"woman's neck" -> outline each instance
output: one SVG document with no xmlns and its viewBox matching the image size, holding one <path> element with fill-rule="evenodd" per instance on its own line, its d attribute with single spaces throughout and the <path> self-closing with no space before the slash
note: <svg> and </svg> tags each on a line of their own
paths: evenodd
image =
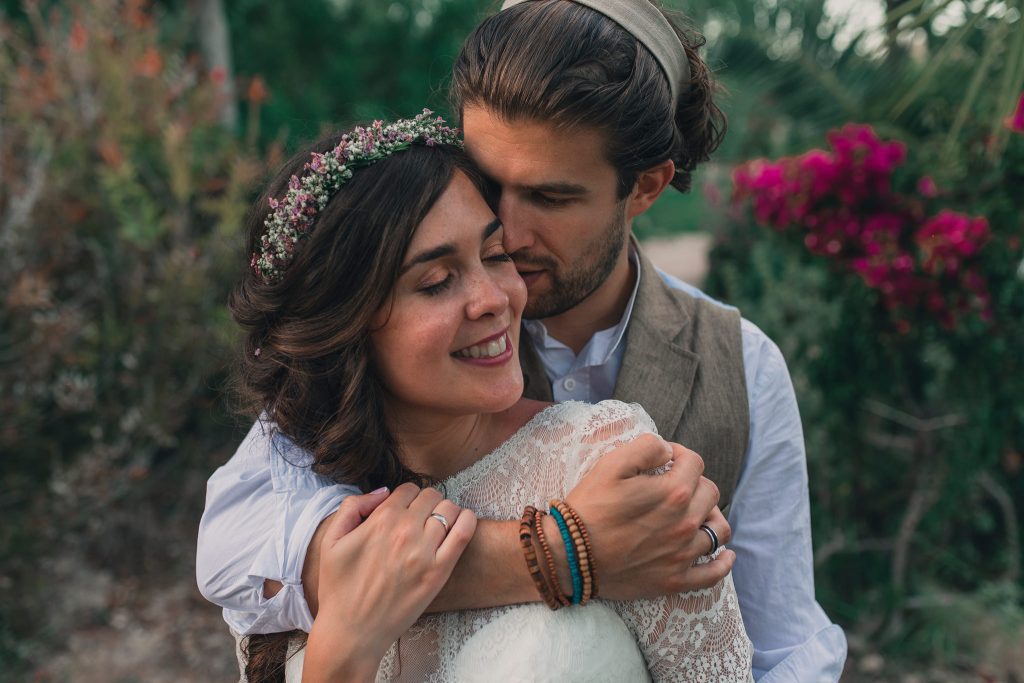
<svg viewBox="0 0 1024 683">
<path fill-rule="evenodd" d="M 489 414 L 456 415 L 407 410 L 391 410 L 389 416 L 389 423 L 398 445 L 400 459 L 406 467 L 435 481 L 440 481 L 468 467 L 499 445 L 506 435 L 499 433 L 500 416 Z"/>
</svg>

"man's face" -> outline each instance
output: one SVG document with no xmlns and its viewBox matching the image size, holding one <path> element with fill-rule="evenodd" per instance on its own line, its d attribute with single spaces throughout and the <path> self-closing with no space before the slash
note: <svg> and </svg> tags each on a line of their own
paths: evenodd
<svg viewBox="0 0 1024 683">
<path fill-rule="evenodd" d="M 552 125 L 530 120 L 507 122 L 484 107 L 476 106 L 463 110 L 463 126 L 467 151 L 500 192 L 497 212 L 504 225 L 504 244 L 527 286 L 528 300 L 524 318 L 545 318 L 565 313 L 599 289 L 616 267 L 628 267 L 622 256 L 627 236 L 626 202 L 617 200 L 617 174 L 604 155 L 604 135 L 595 129 L 561 130 Z"/>
</svg>

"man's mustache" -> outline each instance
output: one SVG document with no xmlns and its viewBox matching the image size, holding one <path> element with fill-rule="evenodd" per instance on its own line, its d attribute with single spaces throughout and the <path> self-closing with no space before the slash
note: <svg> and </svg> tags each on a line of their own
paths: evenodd
<svg viewBox="0 0 1024 683">
<path fill-rule="evenodd" d="M 527 253 L 520 252 L 516 252 L 510 255 L 518 270 L 554 270 L 556 265 L 552 259 Z"/>
</svg>

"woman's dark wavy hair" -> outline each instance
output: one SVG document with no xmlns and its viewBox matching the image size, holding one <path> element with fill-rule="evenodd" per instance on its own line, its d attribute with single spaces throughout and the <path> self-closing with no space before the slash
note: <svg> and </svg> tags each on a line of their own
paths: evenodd
<svg viewBox="0 0 1024 683">
<path fill-rule="evenodd" d="M 423 485 L 424 478 L 405 467 L 399 459 L 396 441 L 385 423 L 384 388 L 373 368 L 368 346 L 374 315 L 389 303 L 391 291 L 414 231 L 446 188 L 456 170 L 463 172 L 482 190 L 482 179 L 462 150 L 453 146 L 415 146 L 356 171 L 351 179 L 336 192 L 316 218 L 309 238 L 300 244 L 279 281 L 267 284 L 249 267 L 229 297 L 229 310 L 245 333 L 234 379 L 245 411 L 266 414 L 278 430 L 313 455 L 312 470 L 335 481 L 356 484 L 365 490 L 412 481 Z M 243 646 L 247 655 L 246 674 L 250 683 L 284 680 L 284 665 L 291 639 L 305 635 L 297 632 L 248 636 Z M 340 134 L 322 139 L 289 161 L 254 206 L 247 221 L 249 255 L 255 251 L 264 232 L 270 199 L 284 197 L 291 175 L 300 175 L 312 152 L 325 152 L 338 145 Z"/>
<path fill-rule="evenodd" d="M 705 39 L 693 30 L 683 30 L 660 6 L 682 43 L 690 66 L 689 86 L 680 88 L 679 100 L 673 104 L 667 77 L 650 51 L 617 23 L 594 10 L 566 0 L 535 0 L 512 6 L 485 19 L 468 37 L 454 64 L 450 95 L 454 110 L 461 113 L 467 107 L 481 104 L 509 122 L 525 119 L 553 123 L 563 128 L 595 127 L 605 132 L 608 144 L 606 157 L 619 173 L 619 199 L 629 195 L 640 172 L 671 158 L 678 170 L 671 184 L 682 193 L 690 190 L 693 171 L 717 148 L 725 134 L 728 119 L 712 99 L 719 87 L 699 53 Z"/>
</svg>

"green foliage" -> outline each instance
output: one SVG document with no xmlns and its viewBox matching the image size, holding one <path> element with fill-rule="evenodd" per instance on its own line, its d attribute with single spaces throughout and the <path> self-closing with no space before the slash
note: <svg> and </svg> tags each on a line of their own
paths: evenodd
<svg viewBox="0 0 1024 683">
<path fill-rule="evenodd" d="M 267 82 L 272 96 L 262 113 L 266 131 L 288 130 L 291 138 L 306 139 L 316 135 L 325 120 L 346 124 L 373 119 L 416 115 L 425 105 L 439 112 L 448 112 L 445 85 L 461 42 L 483 15 L 489 3 L 445 0 L 402 0 L 383 2 L 348 0 L 328 2 L 270 3 L 253 0 L 227 0 L 226 4 L 236 60 L 242 72 L 259 73 Z"/>
<path fill-rule="evenodd" d="M 266 161 L 217 124 L 220 105 L 214 84 L 196 60 L 159 34 L 156 18 L 137 4 L 93 0 L 45 16 L 27 3 L 25 24 L 5 27 L 0 46 L 0 170 L 3 180 L 0 196 L 0 292 L 0 403 L 4 531 L 0 535 L 0 581 L 17 584 L 21 598 L 0 607 L 0 658 L 13 676 L 34 653 L 25 649 L 40 626 L 39 614 L 49 613 L 48 633 L 63 638 L 60 614 L 42 605 L 63 581 L 43 563 L 48 547 L 60 546 L 62 556 L 95 563 L 121 577 L 170 565 L 173 558 L 192 554 L 176 528 L 193 529 L 202 502 L 202 481 L 231 441 L 232 426 L 218 398 L 228 336 L 224 306 L 226 291 L 243 262 L 238 228 L 255 180 L 265 172 Z"/>
</svg>

